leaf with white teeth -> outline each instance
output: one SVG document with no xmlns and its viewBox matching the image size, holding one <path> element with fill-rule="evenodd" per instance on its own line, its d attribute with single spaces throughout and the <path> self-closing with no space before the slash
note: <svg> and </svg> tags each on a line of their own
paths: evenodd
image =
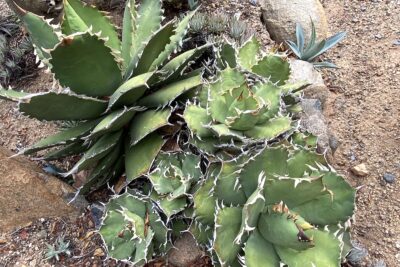
<svg viewBox="0 0 400 267">
<path fill-rule="evenodd" d="M 120 51 L 120 41 L 117 33 L 114 26 L 110 22 L 103 14 L 95 8 L 88 5 L 84 4 L 79 0 L 64 0 L 64 15 L 62 23 L 62 30 L 65 35 L 69 35 L 81 32 L 86 32 L 90 27 L 94 33 L 100 32 L 100 36 L 106 39 L 106 45 L 117 51 Z"/>
<path fill-rule="evenodd" d="M 118 87 L 122 80 L 121 72 L 115 59 L 111 53 L 111 49 L 104 45 L 104 40 L 99 39 L 99 37 L 88 32 L 86 32 L 64 38 L 51 52 L 50 64 L 52 65 L 52 70 L 55 74 L 56 79 L 58 79 L 62 86 L 68 87 L 73 91 L 79 94 L 84 94 L 88 96 L 104 96 L 111 95 Z"/>
</svg>

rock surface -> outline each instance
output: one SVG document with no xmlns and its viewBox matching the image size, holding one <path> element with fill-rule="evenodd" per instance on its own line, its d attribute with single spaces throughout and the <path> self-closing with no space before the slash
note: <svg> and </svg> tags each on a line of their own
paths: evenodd
<svg viewBox="0 0 400 267">
<path fill-rule="evenodd" d="M 326 15 L 322 5 L 318 0 L 260 0 L 260 5 L 262 9 L 262 16 L 267 29 L 270 34 L 272 39 L 278 43 L 283 43 L 287 40 L 296 40 L 295 33 L 296 23 L 300 23 L 303 27 L 306 40 L 307 41 L 311 33 L 311 26 L 310 17 L 315 25 L 318 39 L 327 38 L 328 26 Z"/>
<path fill-rule="evenodd" d="M 181 238 L 177 240 L 174 244 L 175 248 L 171 249 L 167 257 L 169 265 L 170 264 L 173 266 L 180 267 L 193 266 L 190 264 L 194 262 L 204 254 L 199 248 L 196 243 L 192 235 L 188 233 L 184 233 Z"/>
<path fill-rule="evenodd" d="M 34 220 L 45 217 L 62 216 L 67 216 L 74 217 L 79 214 L 79 209 L 74 206 L 66 204 L 74 195 L 74 189 L 56 178 L 43 173 L 40 168 L 25 158 L 21 157 L 17 157 L 9 158 L 14 154 L 0 146 L 0 232 L 5 232 L 26 224 Z"/>
<path fill-rule="evenodd" d="M 311 63 L 300 60 L 292 59 L 288 62 L 290 62 L 291 71 L 291 75 L 288 83 L 296 83 L 304 81 L 308 82 L 310 85 L 305 89 L 303 90 L 305 98 L 317 99 L 324 105 L 329 95 L 329 91 L 325 84 L 323 79 L 321 73 L 317 71 Z"/>
</svg>

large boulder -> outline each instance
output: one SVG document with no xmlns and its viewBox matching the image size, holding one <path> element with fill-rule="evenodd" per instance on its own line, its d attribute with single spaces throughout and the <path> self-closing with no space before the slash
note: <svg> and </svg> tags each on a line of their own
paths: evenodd
<svg viewBox="0 0 400 267">
<path fill-rule="evenodd" d="M 285 43 L 286 40 L 296 40 L 295 31 L 296 27 L 296 23 L 300 23 L 303 26 L 305 35 L 307 42 L 311 32 L 311 24 L 310 17 L 315 25 L 318 39 L 326 38 L 328 33 L 328 25 L 326 16 L 322 4 L 317 0 L 260 0 L 260 4 L 262 11 L 262 17 L 268 31 L 272 39 L 278 43 Z"/>
<path fill-rule="evenodd" d="M 45 173 L 35 164 L 23 157 L 11 157 L 13 153 L 5 149 L 0 147 L 0 232 L 6 232 L 40 218 L 62 216 L 68 216 L 73 218 L 80 214 L 80 209 L 85 203 L 75 201 L 70 206 L 68 203 L 74 196 L 74 189 L 56 178 Z M 81 204 L 80 208 L 73 205 L 77 205 L 79 203 Z"/>
</svg>

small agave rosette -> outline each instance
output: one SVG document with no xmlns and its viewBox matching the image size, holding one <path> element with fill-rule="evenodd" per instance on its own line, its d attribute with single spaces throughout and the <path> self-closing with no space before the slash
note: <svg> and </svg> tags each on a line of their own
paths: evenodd
<svg viewBox="0 0 400 267">
<path fill-rule="evenodd" d="M 200 95 L 200 102 L 198 105 L 192 104 L 187 105 L 184 115 L 184 118 L 193 136 L 192 142 L 196 146 L 207 153 L 212 154 L 221 149 L 241 150 L 245 146 L 260 142 L 262 143 L 273 139 L 288 131 L 292 128 L 292 121 L 290 117 L 282 114 L 281 105 L 282 88 L 268 82 L 258 82 L 253 86 L 243 73 L 237 69 L 227 68 L 218 74 L 216 80 L 205 87 Z"/>
<path fill-rule="evenodd" d="M 110 200 L 106 207 L 105 216 L 101 227 L 99 231 L 107 247 L 108 253 L 110 257 L 121 260 L 127 260 L 138 266 L 142 265 L 152 258 L 154 252 L 161 254 L 165 253 L 167 246 L 167 240 L 168 229 L 157 212 L 149 198 L 141 195 L 135 192 L 127 192 Z"/>
</svg>

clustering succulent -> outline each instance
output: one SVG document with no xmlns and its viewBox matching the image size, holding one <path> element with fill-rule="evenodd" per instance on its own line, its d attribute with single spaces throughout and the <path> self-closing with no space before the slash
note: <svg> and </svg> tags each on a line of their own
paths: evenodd
<svg viewBox="0 0 400 267">
<path fill-rule="evenodd" d="M 183 231 L 191 232 L 198 242 L 206 247 L 217 266 L 294 266 L 337 266 L 349 251 L 348 224 L 354 210 L 354 190 L 330 168 L 322 155 L 315 153 L 317 137 L 297 131 L 292 114 L 298 111 L 297 98 L 305 83 L 289 84 L 290 67 L 285 55 L 263 52 L 257 39 L 251 37 L 239 47 L 228 42 L 217 42 L 214 48 L 216 59 L 208 66 L 209 82 L 204 80 L 199 69 L 192 70 L 188 67 L 209 45 L 201 46 L 176 56 L 195 11 L 178 21 L 172 21 L 161 26 L 162 16 L 161 1 L 143 0 L 138 9 L 134 0 L 127 1 L 123 19 L 122 36 L 121 41 L 114 27 L 99 11 L 76 0 L 64 0 L 64 17 L 60 25 L 52 26 L 41 18 L 19 8 L 19 12 L 30 34 L 39 59 L 48 66 L 64 89 L 35 94 L 0 88 L 0 98 L 18 102 L 19 111 L 27 115 L 41 120 L 62 121 L 66 128 L 22 151 L 28 154 L 51 148 L 56 148 L 44 155 L 44 159 L 57 159 L 70 155 L 83 154 L 66 176 L 85 169 L 91 169 L 87 182 L 80 192 L 85 193 L 125 174 L 127 184 L 131 185 L 124 193 L 112 197 L 107 205 L 100 231 L 110 257 L 131 261 L 136 266 L 142 266 L 155 255 L 164 255 L 172 246 L 172 241 Z M 227 18 L 221 16 L 220 23 L 226 23 Z"/>
<path fill-rule="evenodd" d="M 355 192 L 345 180 L 329 169 L 322 155 L 289 143 L 282 143 L 269 147 L 265 147 L 254 155 L 244 155 L 232 161 L 217 163 L 208 178 L 194 195 L 194 206 L 195 220 L 190 230 L 200 243 L 210 248 L 217 266 L 260 266 L 260 262 L 265 266 L 339 266 L 341 260 L 348 252 L 348 246 L 343 243 L 348 241 L 348 233 L 346 229 L 346 223 L 352 216 L 354 209 L 354 198 Z"/>
<path fill-rule="evenodd" d="M 128 1 L 125 10 L 121 41 L 114 27 L 97 9 L 82 4 L 79 0 L 66 0 L 64 4 L 64 17 L 60 26 L 52 26 L 40 17 L 20 9 L 20 14 L 36 48 L 36 53 L 43 63 L 48 65 L 58 81 L 65 89 L 59 93 L 55 91 L 32 94 L 11 90 L 0 89 L 0 97 L 17 102 L 19 109 L 23 114 L 42 120 L 77 121 L 76 126 L 46 138 L 21 152 L 27 154 L 53 147 L 57 148 L 45 155 L 44 159 L 56 159 L 69 155 L 84 154 L 66 176 L 85 169 L 92 168 L 85 191 L 95 188 L 120 175 L 125 172 L 128 182 L 146 173 L 165 142 L 162 135 L 156 131 L 169 123 L 169 119 L 174 109 L 171 103 L 182 94 L 203 83 L 199 70 L 183 74 L 190 62 L 197 58 L 205 48 L 204 46 L 187 51 L 168 61 L 172 54 L 179 50 L 194 11 L 178 22 L 174 20 L 162 25 L 162 10 L 160 1 L 144 0 L 137 9 L 134 0 Z"/>
<path fill-rule="evenodd" d="M 336 65 L 330 62 L 313 62 L 313 60 L 334 46 L 346 37 L 346 32 L 341 32 L 334 35 L 325 40 L 317 42 L 317 36 L 315 26 L 311 20 L 312 31 L 309 42 L 306 46 L 305 43 L 304 31 L 301 24 L 297 23 L 296 28 L 296 32 L 297 44 L 292 41 L 287 41 L 288 45 L 295 55 L 301 60 L 312 62 L 315 67 L 326 68 L 336 68 Z"/>
<path fill-rule="evenodd" d="M 227 14 L 220 12 L 209 14 L 205 14 L 200 12 L 194 15 L 190 23 L 191 32 L 200 34 L 206 36 L 206 38 L 213 38 L 218 37 L 225 36 L 240 44 L 242 44 L 255 34 L 248 26 L 245 22 L 241 21 L 239 16 L 235 14 L 235 15 L 230 18 Z M 215 38 L 220 39 L 222 38 Z"/>
</svg>

